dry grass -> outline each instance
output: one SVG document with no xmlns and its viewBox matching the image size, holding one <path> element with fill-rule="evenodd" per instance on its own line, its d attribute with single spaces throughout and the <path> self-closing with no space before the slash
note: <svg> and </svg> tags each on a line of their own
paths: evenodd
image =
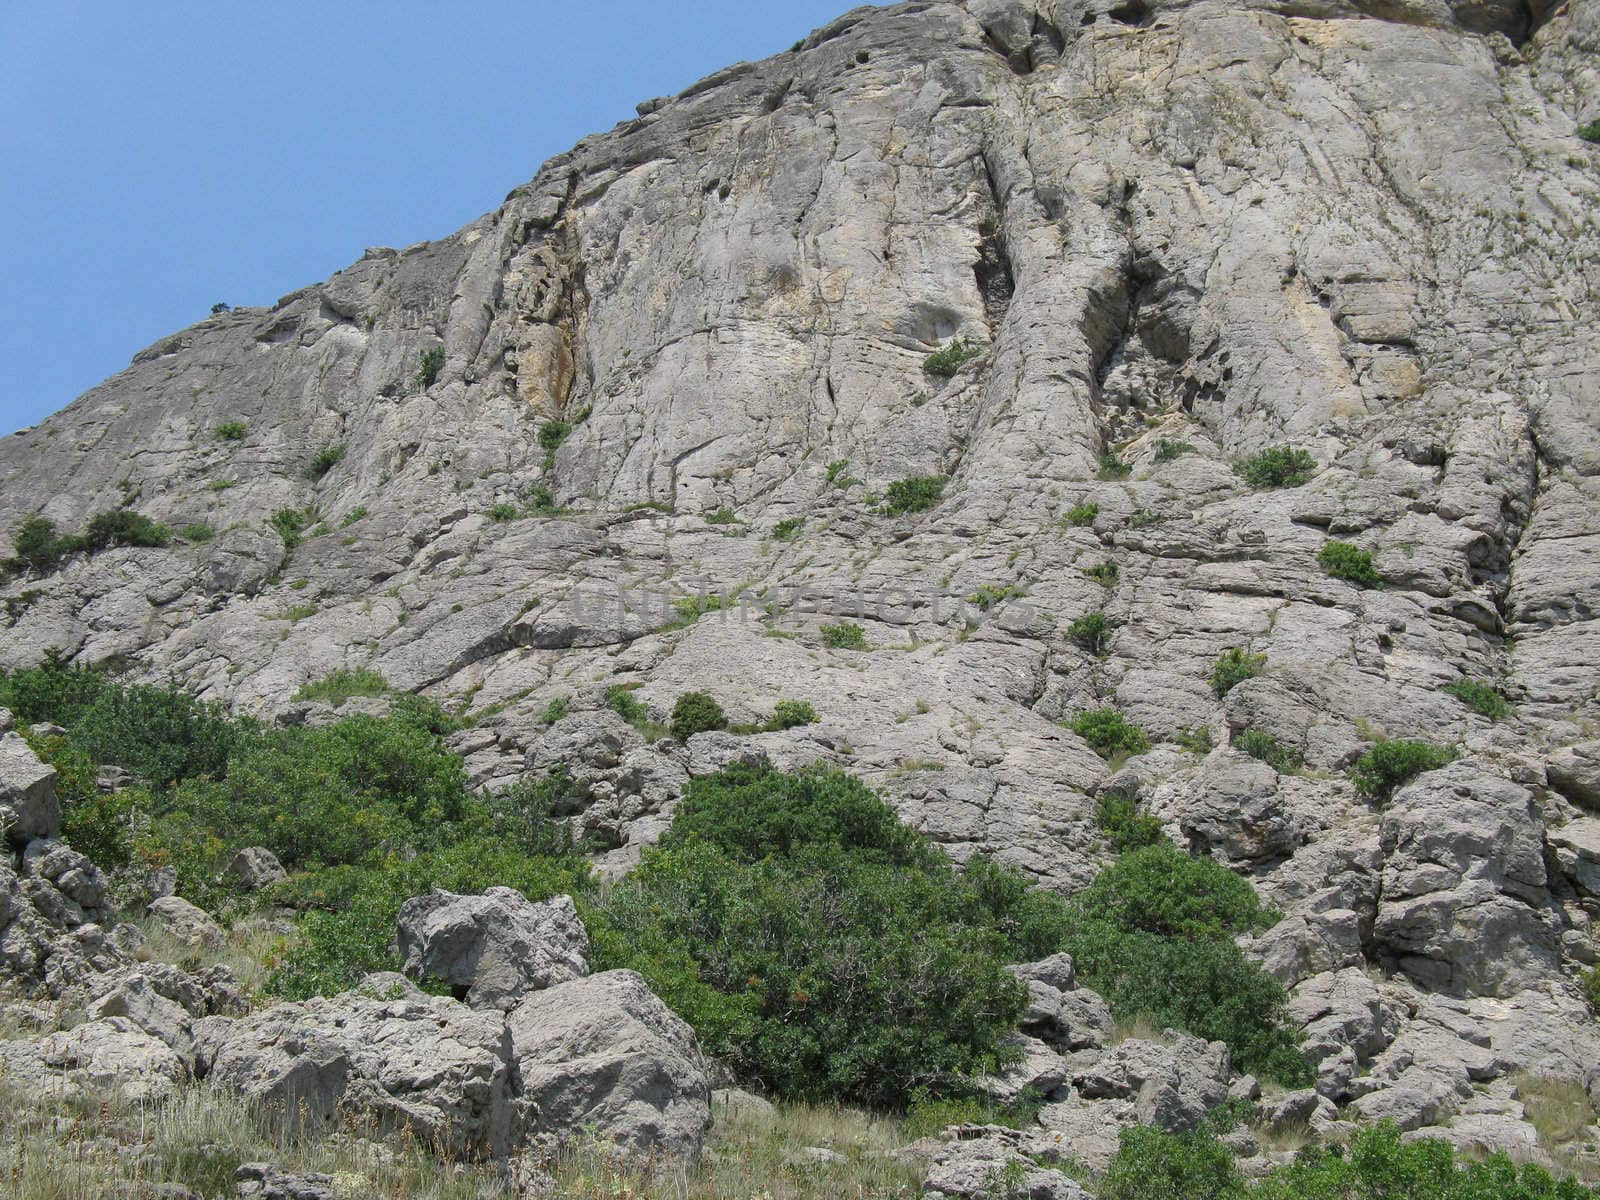
<svg viewBox="0 0 1600 1200">
<path fill-rule="evenodd" d="M 1598 1116 L 1582 1084 L 1523 1073 L 1513 1076 L 1512 1080 L 1529 1122 L 1534 1126 L 1543 1149 L 1553 1151 L 1584 1137 Z"/>
<path fill-rule="evenodd" d="M 249 918 L 238 921 L 228 930 L 225 943 L 216 948 L 197 948 L 173 938 L 156 919 L 147 917 L 134 921 L 146 939 L 138 956 L 142 960 L 168 963 L 190 971 L 199 971 L 214 965 L 224 965 L 231 969 L 252 1002 L 263 998 L 265 985 L 285 941 L 285 934 L 271 922 L 260 918 Z"/>
<path fill-rule="evenodd" d="M 786 1106 L 774 1117 L 723 1113 L 700 1161 L 648 1163 L 620 1160 L 597 1144 L 495 1165 L 450 1161 L 415 1143 L 368 1141 L 357 1127 L 305 1136 L 288 1131 L 232 1096 L 200 1084 L 164 1103 L 139 1105 L 111 1100 L 88 1106 L 29 1093 L 0 1079 L 0 1193 L 15 1200 L 99 1200 L 103 1197 L 153 1195 L 150 1185 L 176 1183 L 209 1196 L 235 1196 L 234 1172 L 243 1162 L 268 1161 L 289 1169 L 330 1174 L 340 1200 L 382 1196 L 392 1200 L 518 1200 L 533 1195 L 574 1200 L 911 1200 L 920 1193 L 921 1169 L 890 1154 L 902 1139 L 897 1122 L 850 1110 L 816 1106 Z M 844 1157 L 841 1163 L 817 1163 L 803 1154 L 806 1147 L 824 1147 Z"/>
</svg>

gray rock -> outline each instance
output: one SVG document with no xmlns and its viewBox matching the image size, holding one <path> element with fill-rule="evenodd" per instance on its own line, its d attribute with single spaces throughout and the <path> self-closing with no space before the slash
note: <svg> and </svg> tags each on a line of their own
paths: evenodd
<svg viewBox="0 0 1600 1200">
<path fill-rule="evenodd" d="M 1162 1041 L 1130 1039 L 1119 1044 L 1091 1067 L 1079 1073 L 1074 1082 L 1080 1095 L 1088 1099 L 1114 1099 L 1131 1101 L 1138 1121 L 1177 1133 L 1195 1128 L 1209 1111 L 1229 1099 L 1230 1060 L 1226 1045 L 1220 1042 L 1207 1043 L 1195 1037 L 1169 1030 Z"/>
<path fill-rule="evenodd" d="M 665 1006 L 632 971 L 611 971 L 556 985 L 528 996 L 509 1016 L 510 1053 L 522 1097 L 531 1104 L 531 1132 L 563 1140 L 584 1130 L 628 1149 L 679 1155 L 698 1153 L 711 1119 L 711 1092 L 691 1028 Z"/>
<path fill-rule="evenodd" d="M 321 1173 L 288 1171 L 271 1164 L 261 1163 L 245 1163 L 236 1169 L 235 1178 L 241 1200 L 337 1200 L 338 1194 L 333 1176 Z"/>
<path fill-rule="evenodd" d="M 22 847 L 34 839 L 55 837 L 59 835 L 61 816 L 55 792 L 56 770 L 40 762 L 23 738 L 14 732 L 0 733 L 0 830 L 13 846 Z"/>
<path fill-rule="evenodd" d="M 586 976 L 589 941 L 571 898 L 563 895 L 534 905 L 512 888 L 496 887 L 474 897 L 439 891 L 407 900 L 399 912 L 397 942 L 409 977 L 444 981 L 473 1008 L 512 1009 L 530 992 Z"/>
<path fill-rule="evenodd" d="M 1005 1200 L 1023 1195 L 1031 1200 L 1089 1200 L 1089 1193 L 1064 1173 L 1038 1164 L 1024 1152 L 1021 1132 L 997 1127 L 962 1127 L 952 1139 L 943 1142 L 931 1155 L 923 1187 L 923 1196 L 962 1200 Z"/>
<path fill-rule="evenodd" d="M 226 869 L 226 874 L 236 881 L 245 891 L 254 892 L 287 879 L 288 875 L 274 854 L 264 847 L 247 847 L 240 850 Z"/>
<path fill-rule="evenodd" d="M 409 1131 L 427 1142 L 462 1156 L 505 1155 L 514 1145 L 523 1120 L 508 1054 L 508 1034 L 501 1014 L 476 1011 L 447 998 L 379 1000 L 348 993 L 336 997 L 279 1005 L 232 1022 L 209 1019 L 196 1025 L 202 1070 L 213 1083 L 271 1111 L 290 1114 L 315 1126 L 331 1126 L 347 1115 L 367 1122 L 378 1132 Z"/>
<path fill-rule="evenodd" d="M 93 1103 L 113 1098 L 135 1103 L 159 1100 L 172 1096 L 189 1077 L 189 1069 L 181 1055 L 123 1017 L 104 1017 L 40 1038 L 0 1042 L 0 1066 L 13 1084 L 33 1092 Z"/>
<path fill-rule="evenodd" d="M 1573 802 L 1592 810 L 1600 810 L 1600 740 L 1588 740 L 1558 749 L 1545 761 L 1549 784 Z"/>
<path fill-rule="evenodd" d="M 153 900 L 148 907 L 149 914 L 156 919 L 167 934 L 184 945 L 199 948 L 218 948 L 226 941 L 226 935 L 219 924 L 208 914 L 191 903 L 176 896 L 165 896 Z"/>
</svg>

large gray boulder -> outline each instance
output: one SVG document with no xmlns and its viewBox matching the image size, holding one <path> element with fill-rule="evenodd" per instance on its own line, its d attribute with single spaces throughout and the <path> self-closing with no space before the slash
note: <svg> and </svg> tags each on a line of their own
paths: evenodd
<svg viewBox="0 0 1600 1200">
<path fill-rule="evenodd" d="M 570 896 L 561 895 L 535 905 L 512 888 L 494 887 L 480 895 L 459 895 L 441 890 L 407 900 L 399 912 L 397 942 L 406 974 L 415 979 L 431 979 L 448 983 L 459 998 L 475 1008 L 513 1009 L 528 993 L 586 976 L 589 940 Z"/>
<path fill-rule="evenodd" d="M 1026 1197 L 1030 1200 L 1090 1200 L 1090 1194 L 1076 1180 L 1031 1158 L 1021 1131 L 996 1127 L 964 1128 L 948 1131 L 932 1149 L 922 1191 L 927 1200 L 1006 1200 L 1010 1197 Z"/>
<path fill-rule="evenodd" d="M 1374 934 L 1378 952 L 1421 985 L 1451 994 L 1503 996 L 1560 977 L 1560 927 L 1548 891 L 1544 828 L 1529 790 L 1464 761 L 1425 775 L 1399 791 L 1383 816 L 1382 841 L 1386 858 Z"/>
<path fill-rule="evenodd" d="M 509 1016 L 510 1052 L 520 1093 L 529 1104 L 530 1133 L 558 1140 L 587 1132 L 632 1151 L 655 1151 L 675 1155 L 697 1153 L 711 1120 L 711 1090 L 692 1029 L 653 994 L 640 976 L 630 971 L 611 971 L 556 985 L 527 997 Z"/>
<path fill-rule="evenodd" d="M 224 873 L 247 891 L 253 892 L 287 879 L 288 875 L 275 855 L 264 847 L 244 847 L 230 862 Z"/>
<path fill-rule="evenodd" d="M 1173 1133 L 1194 1129 L 1212 1109 L 1229 1099 L 1230 1055 L 1225 1043 L 1207 1041 L 1169 1029 L 1161 1040 L 1127 1039 L 1078 1076 L 1075 1082 L 1078 1094 L 1090 1100 L 1109 1099 L 1131 1101 L 1139 1123 L 1154 1125 Z"/>
<path fill-rule="evenodd" d="M 11 1084 L 33 1093 L 93 1103 L 110 1099 L 139 1103 L 171 1097 L 190 1077 L 189 1065 L 181 1054 L 124 1017 L 102 1017 L 41 1038 L 0 1041 L 0 1071 Z"/>
<path fill-rule="evenodd" d="M 214 918 L 194 904 L 177 896 L 164 896 L 151 901 L 146 910 L 159 924 L 165 933 L 183 946 L 195 949 L 216 949 L 226 942 L 226 933 Z"/>
<path fill-rule="evenodd" d="M 21 848 L 34 839 L 57 837 L 60 831 L 61 815 L 55 791 L 56 770 L 40 761 L 24 739 L 13 731 L 0 734 L 0 832 L 11 845 Z"/>
<path fill-rule="evenodd" d="M 335 997 L 279 1005 L 238 1020 L 212 1018 L 196 1023 L 201 1069 L 214 1083 L 264 1108 L 317 1128 L 329 1128 L 348 1115 L 384 1132 L 410 1131 L 426 1143 L 468 1157 L 505 1155 L 514 1145 L 522 1120 L 509 1058 L 506 1022 L 500 1013 L 475 1011 L 449 998 L 379 1000 L 348 992 Z"/>
</svg>

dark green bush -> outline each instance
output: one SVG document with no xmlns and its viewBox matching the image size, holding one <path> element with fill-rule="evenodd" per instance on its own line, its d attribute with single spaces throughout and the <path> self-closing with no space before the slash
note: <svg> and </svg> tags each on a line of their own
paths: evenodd
<svg viewBox="0 0 1600 1200">
<path fill-rule="evenodd" d="M 310 508 L 304 509 L 285 508 L 277 511 L 268 520 L 268 524 L 282 539 L 287 549 L 292 550 L 300 544 L 305 531 L 315 525 L 318 520 L 318 515 L 315 510 Z"/>
<path fill-rule="evenodd" d="M 774 540 L 782 542 L 791 542 L 797 539 L 805 524 L 805 519 L 801 517 L 792 517 L 781 520 L 775 525 L 772 535 Z"/>
<path fill-rule="evenodd" d="M 554 698 L 548 702 L 540 717 L 541 724 L 549 725 L 554 724 L 567 716 L 570 711 L 570 697 L 560 696 Z"/>
<path fill-rule="evenodd" d="M 1107 560 L 1092 567 L 1083 569 L 1084 575 L 1105 587 L 1110 588 L 1115 586 L 1120 576 L 1120 566 L 1115 560 Z"/>
<path fill-rule="evenodd" d="M 222 423 L 216 427 L 215 435 L 219 440 L 234 441 L 241 441 L 247 433 L 247 426 L 245 422 L 236 420 Z"/>
<path fill-rule="evenodd" d="M 1042 929 L 1041 914 L 1017 898 L 1032 893 L 1041 907 L 1060 912 L 1060 901 L 1018 882 L 1013 890 L 998 882 L 1006 873 L 984 863 L 976 885 L 858 781 L 837 772 L 789 774 L 738 766 L 720 775 L 694 780 L 668 835 L 590 921 L 597 967 L 633 967 L 695 1027 L 705 1048 L 776 1094 L 901 1106 L 915 1093 L 998 1062 L 1026 998 L 1003 964 L 1026 949 L 1006 932 Z"/>
<path fill-rule="evenodd" d="M 930 510 L 940 503 L 947 480 L 946 476 L 922 476 L 897 480 L 888 485 L 884 507 L 884 511 L 890 515 L 902 515 Z"/>
<path fill-rule="evenodd" d="M 1586 999 L 1595 1013 L 1600 1014 L 1600 967 L 1591 967 L 1582 972 L 1580 983 Z"/>
<path fill-rule="evenodd" d="M 1349 581 L 1363 588 L 1376 588 L 1382 585 L 1382 578 L 1376 571 L 1371 553 L 1360 549 L 1352 544 L 1338 541 L 1330 541 L 1323 546 L 1318 555 L 1318 562 L 1329 576 Z"/>
<path fill-rule="evenodd" d="M 132 772 L 139 779 L 162 787 L 185 779 L 221 777 L 227 770 L 230 757 L 239 747 L 249 728 L 231 718 L 221 706 L 200 701 L 180 691 L 156 686 L 108 684 L 76 717 L 69 728 L 70 743 L 97 764 L 115 764 Z"/>
<path fill-rule="evenodd" d="M 304 471 L 305 476 L 312 480 L 319 480 L 324 476 L 345 457 L 347 447 L 342 443 L 326 445 L 318 450 Z"/>
<path fill-rule="evenodd" d="M 526 488 L 523 494 L 526 500 L 528 514 L 535 516 L 552 516 L 560 512 L 553 493 L 549 487 L 541 484 L 535 484 Z"/>
<path fill-rule="evenodd" d="M 1154 458 L 1157 463 L 1164 463 L 1172 461 L 1185 455 L 1197 452 L 1197 447 L 1187 442 L 1165 439 L 1161 439 L 1158 443 Z"/>
<path fill-rule="evenodd" d="M 704 518 L 707 524 L 714 525 L 731 525 L 740 523 L 736 512 L 730 507 L 725 505 L 706 513 Z"/>
<path fill-rule="evenodd" d="M 1064 943 L 1084 983 L 1103 995 L 1119 1020 L 1143 1018 L 1227 1043 L 1239 1068 L 1294 1086 L 1309 1082 L 1311 1073 L 1297 1052 L 1297 1038 L 1286 1022 L 1286 993 L 1277 980 L 1247 959 L 1232 940 L 1235 935 L 1269 928 L 1276 918 L 1264 910 L 1248 883 L 1207 859 L 1192 858 L 1164 841 L 1126 853 L 1069 903 L 1071 930 Z"/>
<path fill-rule="evenodd" d="M 1120 754 L 1132 755 L 1142 753 L 1150 747 L 1146 733 L 1113 708 L 1101 708 L 1080 713 L 1071 720 L 1068 727 L 1087 741 L 1097 754 L 1108 759 Z"/>
<path fill-rule="evenodd" d="M 507 523 L 515 520 L 522 515 L 521 510 L 514 504 L 507 502 L 498 502 L 490 507 L 485 514 L 495 523 Z"/>
<path fill-rule="evenodd" d="M 773 715 L 767 723 L 765 728 L 770 731 L 782 730 L 816 723 L 818 717 L 814 707 L 807 701 L 783 700 L 776 704 Z"/>
<path fill-rule="evenodd" d="M 421 352 L 417 377 L 418 384 L 425 389 L 431 386 L 437 379 L 445 362 L 445 349 L 441 346 L 436 346 Z"/>
<path fill-rule="evenodd" d="M 38 668 L 0 674 L 0 706 L 11 711 L 20 726 L 44 722 L 70 728 L 113 682 L 105 669 L 70 665 L 52 652 Z"/>
<path fill-rule="evenodd" d="M 1097 518 L 1100 510 L 1099 504 L 1092 502 L 1082 502 L 1068 510 L 1063 519 L 1066 525 L 1073 527 L 1083 527 L 1092 526 Z"/>
<path fill-rule="evenodd" d="M 1298 486 L 1308 481 L 1316 470 L 1316 461 L 1309 452 L 1290 446 L 1279 446 L 1267 449 L 1236 464 L 1236 471 L 1252 488 L 1263 489 Z"/>
<path fill-rule="evenodd" d="M 822 625 L 820 630 L 824 645 L 833 649 L 865 650 L 867 646 L 864 629 L 861 625 L 849 622 Z"/>
<path fill-rule="evenodd" d="M 689 692 L 678 697 L 671 715 L 671 736 L 681 741 L 697 733 L 727 729 L 728 722 L 722 707 L 712 696 L 703 692 Z"/>
<path fill-rule="evenodd" d="M 92 553 L 117 546 L 144 547 L 162 547 L 171 543 L 171 530 L 132 510 L 122 509 L 98 514 L 91 518 L 84 536 L 85 543 Z"/>
<path fill-rule="evenodd" d="M 183 525 L 177 532 L 180 538 L 193 544 L 201 544 L 209 542 L 215 538 L 215 531 L 211 525 L 205 522 L 195 522 Z"/>
<path fill-rule="evenodd" d="M 1153 845 L 1163 840 L 1161 822 L 1152 816 L 1139 812 L 1133 796 L 1118 788 L 1107 788 L 1097 799 L 1096 819 L 1098 827 L 1118 854 Z"/>
<path fill-rule="evenodd" d="M 1267 656 L 1263 654 L 1252 654 L 1237 646 L 1224 651 L 1216 661 L 1210 680 L 1214 694 L 1220 699 L 1224 697 L 1238 684 L 1261 673 L 1267 662 Z"/>
<path fill-rule="evenodd" d="M 1406 740 L 1380 740 L 1358 759 L 1351 769 L 1351 776 L 1359 793 L 1380 803 L 1386 803 L 1398 789 L 1422 773 L 1440 768 L 1453 761 L 1456 755 L 1453 749 L 1422 741 Z"/>
<path fill-rule="evenodd" d="M 1576 132 L 1581 139 L 1592 143 L 1600 143 L 1600 119 L 1578 127 Z"/>
<path fill-rule="evenodd" d="M 564 420 L 552 419 L 543 423 L 539 430 L 539 442 L 542 449 L 549 453 L 554 453 L 565 442 L 572 432 L 572 425 Z"/>
<path fill-rule="evenodd" d="M 1150 1126 L 1124 1129 L 1119 1135 L 1119 1148 L 1102 1179 L 1097 1194 L 1100 1200 L 1244 1200 L 1246 1189 L 1231 1152 L 1206 1130 L 1175 1135 Z"/>
<path fill-rule="evenodd" d="M 1510 714 L 1512 708 L 1500 691 L 1493 685 L 1482 681 L 1462 678 L 1445 685 L 1442 690 L 1460 700 L 1481 715 L 1498 720 Z"/>
<path fill-rule="evenodd" d="M 631 724 L 637 724 L 648 719 L 648 708 L 632 694 L 632 689 L 624 685 L 610 685 L 607 690 L 606 706 L 616 712 Z"/>
<path fill-rule="evenodd" d="M 1233 747 L 1250 756 L 1267 764 L 1280 773 L 1291 773 L 1303 765 L 1303 756 L 1299 751 L 1280 742 L 1276 737 L 1263 731 L 1246 729 L 1239 732 L 1232 740 Z"/>
<path fill-rule="evenodd" d="M 29 570 L 43 574 L 53 571 L 70 555 L 88 549 L 85 540 L 79 536 L 58 534 L 52 521 L 38 515 L 25 518 L 14 534 L 15 556 L 5 562 L 7 572 L 19 572 Z"/>
<path fill-rule="evenodd" d="M 948 378 L 956 374 L 961 366 L 982 354 L 982 348 L 958 337 L 943 348 L 927 357 L 924 363 L 924 372 L 937 377 Z"/>
<path fill-rule="evenodd" d="M 1096 612 L 1074 619 L 1068 627 L 1068 636 L 1078 645 L 1091 653 L 1098 655 L 1104 654 L 1108 646 L 1112 627 L 1103 613 Z"/>
<path fill-rule="evenodd" d="M 1124 461 L 1114 452 L 1106 451 L 1099 456 L 1099 478 L 1103 480 L 1115 480 L 1127 478 L 1132 472 L 1132 466 Z"/>
</svg>

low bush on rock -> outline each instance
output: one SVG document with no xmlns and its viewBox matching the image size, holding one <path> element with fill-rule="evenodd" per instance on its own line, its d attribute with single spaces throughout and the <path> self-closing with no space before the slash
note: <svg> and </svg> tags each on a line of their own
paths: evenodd
<svg viewBox="0 0 1600 1200">
<path fill-rule="evenodd" d="M 73 554 L 95 553 L 118 546 L 157 548 L 168 546 L 173 538 L 172 529 L 128 508 L 99 513 L 91 518 L 83 534 L 59 534 L 51 520 L 38 515 L 24 519 L 13 535 L 16 554 L 0 561 L 0 575 L 18 574 L 29 571 L 44 575 L 57 569 Z"/>
<path fill-rule="evenodd" d="M 425 389 L 431 386 L 437 379 L 445 363 L 445 349 L 441 346 L 434 346 L 420 353 L 417 383 Z"/>
<path fill-rule="evenodd" d="M 864 629 L 861 625 L 850 622 L 841 622 L 833 624 L 824 624 L 820 630 L 824 645 L 832 649 L 866 650 L 867 646 Z"/>
<path fill-rule="evenodd" d="M 982 355 L 982 348 L 964 339 L 956 338 L 943 348 L 928 356 L 924 363 L 924 371 L 928 374 L 942 378 L 949 378 L 956 374 L 962 365 Z"/>
<path fill-rule="evenodd" d="M 1085 527 L 1092 526 L 1099 515 L 1100 507 L 1098 503 L 1088 502 L 1081 502 L 1067 511 L 1063 518 L 1064 523 L 1070 527 Z"/>
<path fill-rule="evenodd" d="M 325 446 L 318 450 L 306 468 L 304 474 L 308 479 L 319 480 L 324 476 L 345 457 L 346 447 L 342 442 Z"/>
<path fill-rule="evenodd" d="M 1265 489 L 1298 486 L 1308 481 L 1316 469 L 1316 461 L 1308 451 L 1288 446 L 1279 446 L 1267 449 L 1236 464 L 1236 471 L 1252 488 Z"/>
<path fill-rule="evenodd" d="M 1148 814 L 1139 812 L 1133 796 L 1118 788 L 1108 788 L 1097 798 L 1096 823 L 1116 852 L 1121 853 L 1155 844 L 1164 839 L 1160 821 Z"/>
<path fill-rule="evenodd" d="M 1303 764 L 1303 755 L 1297 750 L 1280 742 L 1276 737 L 1263 731 L 1252 729 L 1246 729 L 1239 732 L 1233 739 L 1234 748 L 1270 766 L 1279 773 L 1290 773 L 1299 769 Z"/>
<path fill-rule="evenodd" d="M 1376 588 L 1382 586 L 1382 579 L 1375 569 L 1372 553 L 1360 549 L 1352 544 L 1339 541 L 1330 541 L 1323 546 L 1318 555 L 1318 563 L 1330 577 L 1345 580 L 1364 588 Z"/>
<path fill-rule="evenodd" d="M 1096 612 L 1074 619 L 1068 627 L 1068 635 L 1071 640 L 1087 651 L 1098 656 L 1104 654 L 1108 646 L 1111 630 L 1110 623 L 1103 613 Z"/>
<path fill-rule="evenodd" d="M 1399 788 L 1424 772 L 1438 769 L 1453 761 L 1456 756 L 1453 749 L 1422 741 L 1394 740 L 1380 740 L 1361 756 L 1351 768 L 1351 776 L 1359 793 L 1379 803 L 1386 803 Z"/>
<path fill-rule="evenodd" d="M 947 480 L 946 476 L 921 476 L 898 480 L 888 484 L 883 511 L 889 515 L 901 515 L 917 513 L 932 509 L 940 503 Z"/>
<path fill-rule="evenodd" d="M 1265 669 L 1268 657 L 1264 654 L 1252 654 L 1239 647 L 1231 647 L 1223 652 L 1216 661 L 1210 679 L 1212 690 L 1219 699 L 1223 698 L 1238 684 L 1258 675 Z"/>
<path fill-rule="evenodd" d="M 339 668 L 329 673 L 319 680 L 305 684 L 295 694 L 295 700 L 326 702 L 336 707 L 353 698 L 370 698 L 383 696 L 390 691 L 390 686 L 380 672 L 367 668 Z"/>
<path fill-rule="evenodd" d="M 1092 749 L 1103 758 L 1109 759 L 1119 755 L 1134 755 L 1149 750 L 1149 739 L 1145 732 L 1113 708 L 1100 708 L 1079 713 L 1067 726 L 1088 742 Z"/>
<path fill-rule="evenodd" d="M 679 697 L 675 703 L 671 718 L 671 732 L 673 737 L 681 741 L 701 732 L 724 730 L 728 727 L 728 721 L 723 709 L 715 698 L 704 692 L 688 692 Z"/>
<path fill-rule="evenodd" d="M 1462 678 L 1445 685 L 1442 690 L 1460 700 L 1481 715 L 1497 720 L 1510 714 L 1511 706 L 1498 689 L 1491 684 L 1478 680 Z"/>
<path fill-rule="evenodd" d="M 785 700 L 779 702 L 775 707 L 773 715 L 766 724 L 765 729 L 769 731 L 778 731 L 798 727 L 815 723 L 819 719 L 814 706 L 805 701 Z"/>
</svg>

